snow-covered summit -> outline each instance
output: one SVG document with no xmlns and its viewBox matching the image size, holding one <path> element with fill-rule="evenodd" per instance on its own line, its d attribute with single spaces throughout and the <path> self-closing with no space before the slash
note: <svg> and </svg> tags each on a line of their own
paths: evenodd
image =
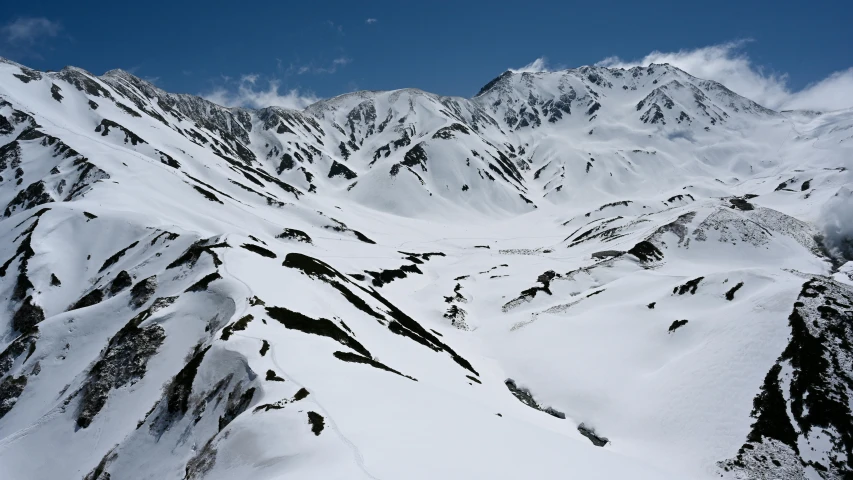
<svg viewBox="0 0 853 480">
<path fill-rule="evenodd" d="M 448 478 L 841 479 L 852 475 L 851 379 L 853 294 L 850 278 L 853 111 L 775 113 L 717 84 L 665 64 L 623 69 L 587 67 L 555 72 L 501 74 L 471 99 L 441 96 L 414 89 L 357 92 L 318 102 L 303 110 L 227 108 L 196 96 L 170 93 L 119 69 L 97 76 L 75 67 L 43 73 L 0 58 L 0 477 L 12 479 Z"/>
</svg>

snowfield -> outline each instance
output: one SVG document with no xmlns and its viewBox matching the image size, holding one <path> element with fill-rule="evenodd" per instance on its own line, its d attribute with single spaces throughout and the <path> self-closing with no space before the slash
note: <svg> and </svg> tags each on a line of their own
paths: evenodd
<svg viewBox="0 0 853 480">
<path fill-rule="evenodd" d="M 347 94 L 294 111 L 274 107 L 258 110 L 221 107 L 198 97 L 171 94 L 118 69 L 99 77 L 74 67 L 43 73 L 0 58 L 0 479 L 559 479 L 844 479 L 853 473 L 853 112 L 777 112 L 669 65 L 616 69 L 590 67 L 547 73 L 503 73 L 471 99 L 443 97 L 414 89 Z"/>
</svg>

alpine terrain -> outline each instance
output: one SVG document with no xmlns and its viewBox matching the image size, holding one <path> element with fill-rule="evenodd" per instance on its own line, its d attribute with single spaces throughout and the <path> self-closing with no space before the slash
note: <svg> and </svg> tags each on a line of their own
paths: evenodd
<svg viewBox="0 0 853 480">
<path fill-rule="evenodd" d="M 97 76 L 73 67 L 46 73 L 0 59 L 0 478 L 7 479 L 764 479 L 853 479 L 853 110 L 777 112 L 665 63 L 622 70 L 591 66 L 554 72 L 501 74 L 470 99 L 445 97 L 414 89 L 354 92 L 296 110 L 225 108 L 193 95 L 171 94 L 120 69 Z"/>
</svg>

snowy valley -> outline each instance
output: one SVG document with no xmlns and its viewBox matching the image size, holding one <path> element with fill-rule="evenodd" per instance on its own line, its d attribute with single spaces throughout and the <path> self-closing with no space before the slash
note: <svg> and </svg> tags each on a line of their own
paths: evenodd
<svg viewBox="0 0 853 480">
<path fill-rule="evenodd" d="M 73 67 L 45 73 L 0 59 L 0 478 L 9 479 L 558 479 L 843 479 L 853 475 L 853 175 L 853 110 L 777 112 L 669 65 L 617 69 L 594 67 L 539 73 L 503 73 L 471 99 L 444 97 L 414 89 L 354 92 L 296 110 L 225 108 L 196 96 L 171 94 L 120 69 L 98 76 Z"/>
</svg>

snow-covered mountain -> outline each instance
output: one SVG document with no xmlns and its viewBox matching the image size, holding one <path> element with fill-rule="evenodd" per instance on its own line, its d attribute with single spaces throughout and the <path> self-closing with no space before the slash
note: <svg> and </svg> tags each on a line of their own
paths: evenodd
<svg viewBox="0 0 853 480">
<path fill-rule="evenodd" d="M 198 97 L 172 94 L 118 69 L 98 77 L 78 68 L 43 73 L 2 59 L 0 73 L 0 479 L 316 479 L 558 479 L 842 479 L 853 475 L 853 262 L 849 264 L 853 226 L 853 112 L 774 112 L 715 83 L 665 64 L 622 70 L 592 67 L 545 73 L 503 73 L 471 99 L 444 97 L 414 89 L 356 92 L 316 103 L 304 110 L 225 108 Z"/>
</svg>

